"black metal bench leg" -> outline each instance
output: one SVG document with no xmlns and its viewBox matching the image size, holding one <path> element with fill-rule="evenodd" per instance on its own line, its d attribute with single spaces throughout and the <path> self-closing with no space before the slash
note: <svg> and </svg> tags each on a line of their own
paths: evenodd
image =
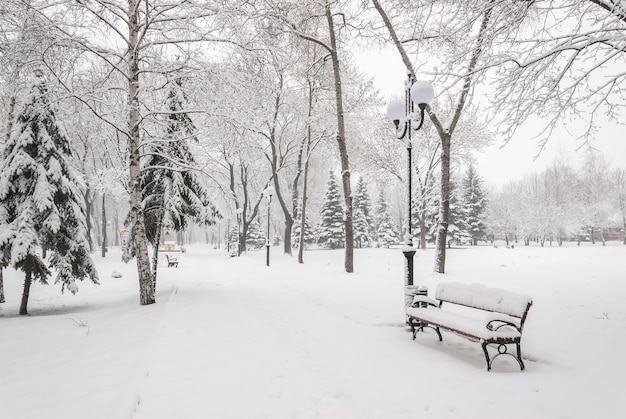
<svg viewBox="0 0 626 419">
<path fill-rule="evenodd" d="M 491 368 L 491 360 L 488 351 L 487 347 L 488 343 L 486 342 L 482 342 L 482 346 L 486 360 L 487 364 L 487 368 L 489 372 Z"/>
<path fill-rule="evenodd" d="M 520 343 L 518 343 L 516 344 L 517 350 L 517 356 L 516 358 L 519 364 L 522 371 L 525 370 L 525 365 L 524 365 L 521 353 L 521 347 Z"/>
<path fill-rule="evenodd" d="M 412 336 L 413 341 L 414 340 L 416 339 L 416 334 L 418 330 L 415 326 L 412 318 L 409 318 L 409 324 L 411 328 L 413 338 Z"/>
</svg>

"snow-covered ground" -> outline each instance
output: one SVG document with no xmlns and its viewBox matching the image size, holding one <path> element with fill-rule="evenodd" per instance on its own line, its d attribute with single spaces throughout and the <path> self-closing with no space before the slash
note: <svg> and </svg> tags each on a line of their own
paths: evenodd
<svg viewBox="0 0 626 419">
<path fill-rule="evenodd" d="M 179 255 L 180 267 L 167 269 L 164 257 L 159 270 L 157 305 L 139 307 L 135 264 L 121 262 L 119 250 L 112 250 L 105 260 L 94 254 L 101 278 L 101 286 L 81 283 L 78 295 L 61 295 L 58 286 L 32 285 L 28 316 L 18 316 L 22 275 L 9 269 L 5 273 L 7 303 L 0 305 L 0 419 L 63 419 L 284 418 L 391 419 L 414 418 L 626 418 L 626 402 L 623 398 L 626 369 L 626 247 L 615 243 L 605 246 L 523 247 L 510 248 L 485 246 L 449 250 L 446 275 L 432 274 L 433 250 L 418 251 L 416 258 L 416 283 L 428 285 L 432 295 L 438 281 L 476 282 L 531 295 L 535 301 L 526 323 L 522 346 L 527 370 L 521 373 L 514 359 L 500 356 L 488 373 L 480 345 L 445 332 L 441 343 L 433 332 L 420 333 L 414 342 L 403 323 L 403 254 L 397 249 L 356 249 L 354 274 L 343 273 L 343 250 L 305 252 L 305 264 L 299 265 L 295 257 L 282 256 L 279 248 L 272 248 L 271 266 L 266 268 L 264 250 L 229 259 L 226 251 L 195 244 Z M 111 278 L 113 270 L 123 273 L 123 278 Z"/>
</svg>

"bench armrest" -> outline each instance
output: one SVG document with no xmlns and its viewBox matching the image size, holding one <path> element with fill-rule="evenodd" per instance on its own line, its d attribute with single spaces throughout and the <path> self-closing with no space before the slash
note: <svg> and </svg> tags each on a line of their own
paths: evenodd
<svg viewBox="0 0 626 419">
<path fill-rule="evenodd" d="M 506 326 L 511 327 L 520 332 L 521 332 L 521 327 L 519 319 L 513 317 L 506 314 L 498 313 L 491 313 L 485 317 L 486 327 L 488 330 L 497 331 L 501 328 Z"/>
<path fill-rule="evenodd" d="M 415 295 L 413 298 L 412 307 L 421 307 L 425 304 L 427 306 L 433 306 L 438 308 L 440 303 L 436 300 L 432 298 L 428 297 L 424 295 Z"/>
</svg>

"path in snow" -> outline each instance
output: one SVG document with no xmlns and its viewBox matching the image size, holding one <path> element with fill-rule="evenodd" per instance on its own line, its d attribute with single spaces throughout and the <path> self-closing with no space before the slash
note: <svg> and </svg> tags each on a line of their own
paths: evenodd
<svg viewBox="0 0 626 419">
<path fill-rule="evenodd" d="M 328 308 L 305 294 L 294 292 L 268 278 L 269 271 L 251 266 L 248 259 L 214 261 L 233 265 L 219 278 L 212 278 L 210 272 L 205 279 L 185 278 L 182 263 L 176 293 L 167 309 L 161 332 L 148 365 L 148 375 L 141 384 L 139 400 L 134 419 L 149 419 L 199 416 L 227 418 L 278 417 L 329 417 L 329 410 L 340 414 L 341 406 L 354 397 L 347 389 L 363 387 L 349 383 L 364 377 L 353 377 L 351 372 L 371 367 L 362 354 L 363 345 L 367 345 L 367 329 L 343 313 Z M 207 263 L 203 259 L 186 256 L 184 262 L 192 270 L 195 263 Z M 375 393 L 361 396 L 376 398 L 377 383 L 367 388 Z M 259 271 L 258 277 L 245 277 L 244 272 Z M 351 418 L 360 408 L 350 403 Z M 361 417 L 368 416 L 368 406 L 364 406 Z"/>
</svg>

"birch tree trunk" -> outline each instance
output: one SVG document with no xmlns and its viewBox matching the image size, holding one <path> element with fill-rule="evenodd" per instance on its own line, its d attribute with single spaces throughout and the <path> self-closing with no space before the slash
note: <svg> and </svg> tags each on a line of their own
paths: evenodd
<svg viewBox="0 0 626 419">
<path fill-rule="evenodd" d="M 152 285 L 155 292 L 156 290 L 156 286 L 158 266 L 158 253 L 161 235 L 162 224 L 164 214 L 162 213 L 158 218 L 155 237 L 153 245 L 152 266 Z"/>
<path fill-rule="evenodd" d="M 140 25 L 139 18 L 139 0 L 128 0 L 129 8 L 128 12 L 129 20 L 128 25 L 129 29 L 128 74 L 129 85 L 128 90 L 129 116 L 129 151 L 130 213 L 132 225 L 132 236 L 138 270 L 138 275 L 140 298 L 140 305 L 147 305 L 155 303 L 155 292 L 151 274 L 143 212 L 141 207 L 142 203 L 140 152 L 141 141 L 139 128 L 140 120 L 139 97 L 139 59 L 138 54 Z"/>
<path fill-rule="evenodd" d="M 303 154 L 305 159 L 304 164 L 302 199 L 300 218 L 300 234 L 298 254 L 298 263 L 304 263 L 303 254 L 305 243 L 306 211 L 308 184 L 308 180 L 309 160 L 311 149 L 311 142 L 312 136 L 311 121 L 313 106 L 313 88 L 310 80 L 308 80 L 309 96 L 307 118 L 307 129 L 305 149 Z"/>
<path fill-rule="evenodd" d="M 346 272 L 350 273 L 354 271 L 354 241 L 352 207 L 352 197 L 350 179 L 350 171 L 348 155 L 345 137 L 345 127 L 343 103 L 343 97 L 340 68 L 339 56 L 337 45 L 334 23 L 330 3 L 327 2 L 325 6 L 325 13 L 329 28 L 330 44 L 330 53 L 333 69 L 335 86 L 336 106 L 338 131 L 337 134 L 337 142 L 340 154 L 342 183 L 344 195 L 345 215 L 344 225 L 345 231 L 345 260 L 344 265 Z"/>
</svg>

